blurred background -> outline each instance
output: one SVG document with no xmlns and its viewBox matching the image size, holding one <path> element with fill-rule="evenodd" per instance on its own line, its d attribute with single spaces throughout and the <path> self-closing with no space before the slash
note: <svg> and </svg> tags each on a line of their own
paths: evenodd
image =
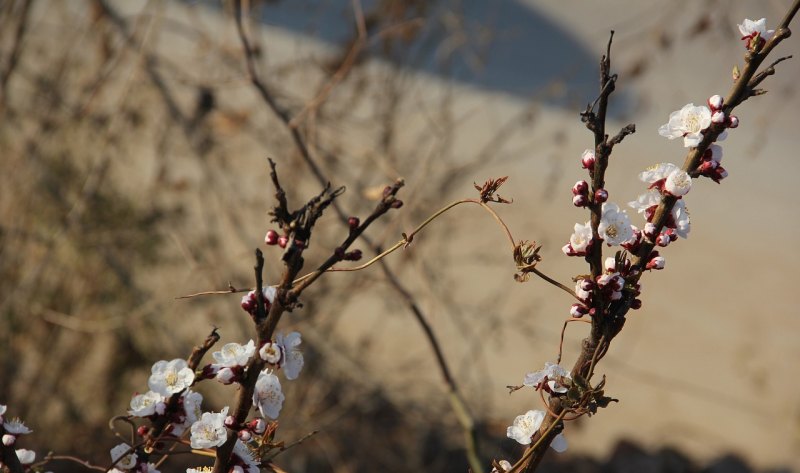
<svg viewBox="0 0 800 473">
<path fill-rule="evenodd" d="M 613 29 L 612 70 L 620 75 L 612 101 L 609 133 L 633 121 L 638 131 L 615 148 L 607 178 L 610 200 L 624 205 L 644 190 L 636 175 L 651 163 L 682 163 L 685 149 L 655 132 L 673 110 L 729 89 L 733 65 L 742 64 L 744 50 L 736 25 L 746 17 L 777 25 L 790 1 L 569 2 L 522 0 L 280 0 L 244 2 L 245 28 L 252 42 L 259 75 L 291 125 L 274 113 L 249 82 L 231 2 L 6 0 L 0 3 L 0 400 L 35 431 L 20 442 L 42 455 L 51 450 L 108 465 L 108 449 L 117 443 L 108 426 L 109 417 L 126 412 L 132 394 L 146 391 L 150 366 L 157 360 L 184 357 L 217 326 L 225 343 L 256 338 L 236 295 L 175 299 L 190 293 L 252 286 L 253 249 L 261 247 L 267 257 L 266 280 L 274 284 L 281 271 L 280 251 L 262 244 L 273 202 L 266 157 L 274 159 L 292 204 L 298 206 L 327 180 L 348 188 L 339 201 L 345 215 L 368 216 L 384 186 L 402 176 L 404 207 L 369 228 L 371 241 L 385 248 L 450 200 L 475 196 L 473 183 L 511 175 L 500 193 L 514 203 L 497 208 L 516 238 L 542 243 L 540 269 L 563 283 L 586 271 L 581 259 L 564 257 L 560 249 L 585 213 L 571 205 L 571 184 L 586 177 L 578 159 L 594 140 L 577 115 L 597 95 L 597 64 Z M 621 400 L 592 418 L 567 425 L 568 453 L 550 455 L 542 471 L 619 472 L 693 472 L 800 471 L 800 391 L 794 273 L 800 261 L 795 247 L 798 228 L 797 92 L 798 60 L 789 60 L 764 84 L 770 93 L 747 101 L 737 110 L 741 124 L 723 144 L 729 177 L 719 185 L 701 179 L 686 200 L 693 220 L 691 238 L 666 248 L 667 269 L 643 278 L 643 309 L 633 313 L 597 372 L 607 376 L 607 393 Z M 389 269 L 325 275 L 303 295 L 303 308 L 284 318 L 279 329 L 301 331 L 307 366 L 297 381 L 287 382 L 278 438 L 291 442 L 316 429 L 320 432 L 276 459 L 288 472 L 467 471 L 462 430 L 450 406 L 435 356 L 410 308 L 410 300 L 427 319 L 477 426 L 481 460 L 516 459 L 523 449 L 504 434 L 513 417 L 541 405 L 537 394 L 506 389 L 557 356 L 559 333 L 572 301 L 539 278 L 519 285 L 506 239 L 487 213 L 459 206 L 425 229 L 409 248 L 386 259 Z M 309 270 L 325 259 L 348 233 L 333 211 L 319 222 L 306 258 Z M 232 403 L 231 387 L 201 385 L 207 411 Z M 587 326 L 572 323 L 565 342 L 565 364 L 571 367 Z M 797 34 L 780 45 L 775 57 L 800 52 Z M 179 457 L 160 470 L 179 471 L 198 462 Z M 315 171 L 298 151 L 295 136 L 307 146 Z M 75 464 L 56 464 L 53 471 L 75 471 Z"/>
</svg>

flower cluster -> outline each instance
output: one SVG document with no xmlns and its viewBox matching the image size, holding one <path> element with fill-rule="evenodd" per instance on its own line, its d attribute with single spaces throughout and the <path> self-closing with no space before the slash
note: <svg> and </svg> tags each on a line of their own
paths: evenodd
<svg viewBox="0 0 800 473">
<path fill-rule="evenodd" d="M 298 332 L 292 332 L 285 336 L 279 332 L 274 342 L 269 342 L 263 345 L 259 350 L 259 356 L 265 361 L 277 369 L 283 368 L 286 379 L 293 380 L 297 378 L 304 364 L 303 356 L 299 346 L 302 343 L 301 336 Z"/>
<path fill-rule="evenodd" d="M 558 364 L 546 362 L 544 369 L 526 374 L 524 378 L 523 384 L 536 390 L 543 390 L 553 395 L 564 395 L 572 384 L 572 379 L 570 373 Z M 530 410 L 524 414 L 516 417 L 511 426 L 507 427 L 507 437 L 515 440 L 522 445 L 527 445 L 531 443 L 531 438 L 539 429 L 546 415 L 544 411 Z M 558 452 L 566 451 L 567 445 L 563 435 L 559 433 L 553 440 L 551 447 Z M 501 461 L 500 466 L 505 467 Z"/>
<path fill-rule="evenodd" d="M 193 385 L 196 380 L 194 371 L 190 368 L 185 360 L 176 359 L 169 362 L 161 360 L 155 363 L 151 369 L 151 375 L 149 381 L 150 392 L 134 395 L 130 402 L 130 408 L 127 413 L 133 417 L 147 418 L 152 421 L 165 417 L 167 422 L 166 433 L 176 436 L 182 435 L 200 416 L 203 397 L 200 393 L 192 391 L 189 387 Z M 172 409 L 168 409 L 168 402 L 174 394 L 179 394 Z M 140 427 L 139 434 L 143 436 L 148 432 L 146 428 Z"/>
</svg>

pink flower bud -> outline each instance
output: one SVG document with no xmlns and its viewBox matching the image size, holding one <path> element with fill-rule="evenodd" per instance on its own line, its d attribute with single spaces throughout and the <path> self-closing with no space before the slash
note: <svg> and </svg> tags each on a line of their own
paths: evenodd
<svg viewBox="0 0 800 473">
<path fill-rule="evenodd" d="M 360 219 L 356 217 L 352 216 L 348 218 L 348 223 L 350 230 L 355 230 L 360 224 Z"/>
<path fill-rule="evenodd" d="M 564 245 L 561 250 L 565 255 L 570 256 L 574 255 L 574 250 L 571 245 L 571 244 L 567 243 L 569 244 Z"/>
<path fill-rule="evenodd" d="M 664 257 L 657 255 L 657 252 L 654 252 L 655 256 L 650 259 L 646 265 L 646 269 L 655 270 L 662 270 L 665 266 L 665 261 Z"/>
<path fill-rule="evenodd" d="M 647 222 L 644 227 L 644 231 L 643 229 L 644 234 L 647 238 L 651 240 L 655 238 L 656 230 L 656 225 L 650 222 Z"/>
<path fill-rule="evenodd" d="M 277 243 L 279 247 L 284 248 L 287 246 L 288 242 L 288 238 L 285 236 L 280 236 L 278 239 Z"/>
<path fill-rule="evenodd" d="M 279 237 L 277 232 L 273 230 L 268 230 L 265 236 L 265 244 L 270 246 L 274 245 L 278 243 L 278 237 Z"/>
<path fill-rule="evenodd" d="M 235 371 L 229 367 L 223 367 L 215 374 L 215 379 L 225 385 L 229 385 L 236 381 L 237 376 Z"/>
<path fill-rule="evenodd" d="M 728 119 L 728 127 L 731 128 L 737 128 L 739 124 L 739 120 L 737 116 L 735 116 L 731 115 Z"/>
<path fill-rule="evenodd" d="M 607 201 L 608 197 L 608 192 L 604 189 L 601 188 L 596 190 L 594 196 L 595 203 L 603 203 Z"/>
<path fill-rule="evenodd" d="M 4 434 L 2 437 L 2 444 L 9 447 L 15 444 L 16 438 L 14 435 L 8 434 Z"/>
<path fill-rule="evenodd" d="M 586 181 L 582 180 L 577 182 L 576 183 L 572 188 L 572 192 L 574 196 L 582 195 L 588 195 L 588 185 Z"/>
<path fill-rule="evenodd" d="M 722 166 L 718 166 L 712 173 L 709 177 L 716 182 L 719 183 L 720 181 L 728 176 L 728 172 Z"/>
<path fill-rule="evenodd" d="M 595 154 L 593 150 L 588 150 L 588 149 L 584 151 L 581 159 L 582 167 L 585 169 L 593 170 L 596 159 Z"/>
<path fill-rule="evenodd" d="M 138 427 L 136 431 L 139 436 L 143 437 L 149 432 L 149 428 L 147 426 L 143 425 L 142 425 Z"/>
<path fill-rule="evenodd" d="M 713 95 L 708 99 L 708 103 L 709 107 L 712 111 L 713 112 L 721 109 L 723 105 L 723 97 L 719 95 Z"/>
<path fill-rule="evenodd" d="M 224 420 L 224 425 L 227 427 L 231 428 L 236 425 L 236 418 L 233 416 L 228 415 Z"/>
<path fill-rule="evenodd" d="M 588 205 L 589 201 L 588 197 L 584 195 L 575 195 L 573 199 L 573 204 L 577 207 L 584 207 Z"/>
<path fill-rule="evenodd" d="M 238 433 L 238 437 L 241 441 L 246 442 L 250 441 L 252 439 L 252 435 L 250 431 L 246 430 L 240 430 Z"/>
<path fill-rule="evenodd" d="M 724 112 L 720 111 L 715 111 L 712 115 L 711 119 L 712 123 L 719 124 L 723 123 L 727 120 L 726 119 Z"/>
<path fill-rule="evenodd" d="M 656 240 L 656 244 L 661 247 L 665 247 L 668 246 L 671 241 L 670 236 L 664 233 L 660 233 L 662 234 L 659 234 Z"/>
<path fill-rule="evenodd" d="M 570 310 L 570 314 L 572 317 L 579 318 L 588 313 L 588 310 L 584 305 L 575 303 L 571 306 Z"/>
<path fill-rule="evenodd" d="M 642 301 L 639 299 L 635 299 L 631 302 L 630 307 L 633 310 L 637 310 L 641 308 L 642 306 Z"/>
<path fill-rule="evenodd" d="M 266 422 L 260 418 L 251 420 L 248 425 L 250 429 L 254 432 L 259 435 L 264 433 L 266 429 Z"/>
<path fill-rule="evenodd" d="M 607 257 L 604 262 L 604 267 L 606 271 L 610 272 L 614 272 L 616 269 L 616 261 L 614 257 Z"/>
<path fill-rule="evenodd" d="M 698 173 L 702 175 L 709 175 L 719 164 L 712 160 L 707 161 L 703 161 L 697 169 Z"/>
<path fill-rule="evenodd" d="M 580 286 L 581 289 L 585 291 L 589 291 L 593 289 L 594 285 L 591 280 L 587 279 L 581 279 Z"/>
<path fill-rule="evenodd" d="M 395 200 L 391 203 L 390 207 L 394 209 L 398 209 L 402 207 L 404 205 L 402 200 Z"/>
</svg>

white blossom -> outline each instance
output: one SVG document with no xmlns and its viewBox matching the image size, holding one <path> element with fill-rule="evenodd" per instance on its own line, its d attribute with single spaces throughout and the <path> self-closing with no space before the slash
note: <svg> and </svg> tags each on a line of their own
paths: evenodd
<svg viewBox="0 0 800 473">
<path fill-rule="evenodd" d="M 276 337 L 275 342 L 269 342 L 263 345 L 259 350 L 259 356 L 268 363 L 279 368 L 283 368 L 287 379 L 292 380 L 297 378 L 304 364 L 304 360 L 302 352 L 298 347 L 302 343 L 301 336 L 298 332 L 292 332 L 286 335 L 279 333 Z"/>
<path fill-rule="evenodd" d="M 574 230 L 570 238 L 570 244 L 574 252 L 579 253 L 586 253 L 589 245 L 592 241 L 593 236 L 590 222 L 587 222 L 582 225 L 577 222 L 574 226 Z"/>
<path fill-rule="evenodd" d="M 212 356 L 216 362 L 214 366 L 223 367 L 228 367 L 245 366 L 255 352 L 255 345 L 253 340 L 250 340 L 245 346 L 237 343 L 229 343 L 224 345 L 220 351 L 216 351 L 212 353 Z"/>
<path fill-rule="evenodd" d="M 639 174 L 639 180 L 648 184 L 653 184 L 666 178 L 671 173 L 681 168 L 671 163 L 660 163 L 655 165 L 650 166 Z"/>
<path fill-rule="evenodd" d="M 183 359 L 175 359 L 169 362 L 161 360 L 157 362 L 152 366 L 151 373 L 148 383 L 150 390 L 154 391 L 165 396 L 169 396 L 185 389 L 192 385 L 195 376 L 194 372 Z"/>
<path fill-rule="evenodd" d="M 163 414 L 166 406 L 164 396 L 154 391 L 148 391 L 147 393 L 135 395 L 131 400 L 128 414 L 137 417 L 145 417 L 157 414 Z"/>
<path fill-rule="evenodd" d="M 690 231 L 690 215 L 683 200 L 678 200 L 673 207 L 672 212 L 672 216 L 676 226 L 676 234 L 680 237 L 686 239 Z"/>
<path fill-rule="evenodd" d="M 11 420 L 4 422 L 3 426 L 7 434 L 15 435 L 16 436 L 29 434 L 32 432 L 19 418 L 15 418 Z"/>
<path fill-rule="evenodd" d="M 300 333 L 296 332 L 292 332 L 285 336 L 279 333 L 276 338 L 276 343 L 282 347 L 283 355 L 282 366 L 285 375 L 288 380 L 293 380 L 297 378 L 304 364 L 304 360 L 302 352 L 298 347 L 302 342 Z"/>
<path fill-rule="evenodd" d="M 664 184 L 664 189 L 675 197 L 680 197 L 687 194 L 690 190 L 692 185 L 692 178 L 688 173 L 682 170 L 677 170 L 670 173 L 667 177 Z"/>
<path fill-rule="evenodd" d="M 260 373 L 256 383 L 253 395 L 253 403 L 259 410 L 262 416 L 277 419 L 282 408 L 285 397 L 282 392 L 280 383 L 278 377 L 266 370 Z"/>
<path fill-rule="evenodd" d="M 609 245 L 619 245 L 629 240 L 633 237 L 633 230 L 629 218 L 625 212 L 620 210 L 616 204 L 607 202 L 603 204 L 600 223 L 598 227 L 598 235 Z"/>
<path fill-rule="evenodd" d="M 272 365 L 277 366 L 279 365 L 283 357 L 282 351 L 280 346 L 276 343 L 271 342 L 267 342 L 261 347 L 259 351 L 259 355 L 263 360 Z"/>
<path fill-rule="evenodd" d="M 592 284 L 585 279 L 581 278 L 576 280 L 575 290 L 576 296 L 582 301 L 587 302 L 591 300 L 592 296 Z"/>
<path fill-rule="evenodd" d="M 505 472 L 510 471 L 513 466 L 511 463 L 506 460 L 499 460 L 498 464 L 502 470 L 502 472 Z M 502 473 L 497 470 L 497 468 L 493 468 L 491 472 L 492 473 Z"/>
<path fill-rule="evenodd" d="M 671 113 L 667 124 L 661 126 L 658 131 L 660 135 L 672 139 L 684 137 L 684 147 L 695 147 L 702 141 L 703 137 L 702 131 L 711 126 L 711 111 L 705 105 L 696 106 L 692 103 L 686 105 L 680 110 Z"/>
<path fill-rule="evenodd" d="M 223 445 L 227 439 L 227 429 L 224 422 L 228 412 L 228 407 L 226 406 L 218 413 L 209 412 L 203 413 L 200 419 L 191 425 L 191 431 L 190 444 L 193 449 L 202 449 L 216 447 Z"/>
<path fill-rule="evenodd" d="M 564 436 L 560 433 L 554 437 L 550 445 L 552 449 L 559 453 L 562 453 L 567 450 L 567 442 Z"/>
<path fill-rule="evenodd" d="M 616 270 L 616 259 L 613 257 L 607 257 L 604 261 L 604 268 L 606 271 L 615 272 Z"/>
<path fill-rule="evenodd" d="M 722 147 L 716 144 L 711 144 L 709 147 L 711 160 L 717 163 L 717 164 L 721 163 L 723 152 Z"/>
<path fill-rule="evenodd" d="M 260 473 L 259 462 L 256 458 L 253 453 L 244 443 L 239 440 L 237 440 L 234 446 L 233 453 L 236 457 L 238 457 L 245 466 L 248 473 Z"/>
<path fill-rule="evenodd" d="M 32 464 L 35 460 L 36 454 L 34 451 L 26 449 L 18 449 L 14 451 L 19 461 L 22 465 L 27 465 Z"/>
<path fill-rule="evenodd" d="M 742 24 L 738 25 L 739 30 L 742 35 L 742 39 L 751 38 L 756 34 L 765 40 L 771 39 L 775 32 L 774 30 L 766 30 L 766 19 L 762 18 L 756 21 L 748 19 L 744 19 Z"/>
<path fill-rule="evenodd" d="M 567 387 L 559 383 L 562 378 L 571 379 L 570 373 L 558 364 L 546 362 L 543 370 L 526 374 L 523 383 L 526 386 L 537 388 L 541 384 L 543 380 L 548 379 L 547 384 L 553 392 L 560 393 L 564 393 L 568 391 Z"/>
<path fill-rule="evenodd" d="M 652 166 L 639 174 L 639 178 L 644 182 L 653 185 L 658 185 L 663 183 L 663 188 L 672 195 L 680 197 L 688 193 L 691 188 L 692 180 L 688 173 L 671 163 L 660 163 L 660 164 Z"/>
<path fill-rule="evenodd" d="M 528 412 L 515 418 L 512 425 L 507 428 L 507 437 L 515 440 L 522 445 L 527 445 L 531 443 L 531 437 L 538 431 L 545 416 L 545 412 L 538 410 L 529 410 Z"/>
<path fill-rule="evenodd" d="M 639 213 L 644 213 L 648 209 L 659 204 L 661 199 L 660 193 L 656 190 L 651 189 L 644 193 L 638 196 L 636 201 L 632 201 L 627 204 L 634 209 Z"/>
<path fill-rule="evenodd" d="M 125 443 L 121 443 L 111 449 L 110 454 L 112 461 L 116 463 L 116 467 L 125 470 L 129 470 L 135 467 L 137 462 L 137 454 L 133 451 L 129 445 Z"/>
<path fill-rule="evenodd" d="M 202 410 L 201 406 L 203 398 L 202 394 L 191 390 L 187 390 L 182 394 L 184 414 L 182 423 L 172 423 L 172 429 L 170 433 L 178 437 L 182 435 L 185 430 L 198 421 L 202 414 Z"/>
<path fill-rule="evenodd" d="M 539 429 L 546 415 L 544 411 L 536 410 L 530 410 L 525 414 L 516 417 L 512 425 L 507 428 L 507 437 L 515 440 L 522 445 L 527 445 L 531 443 L 531 438 Z M 565 451 L 567 446 L 563 434 L 560 433 L 553 438 L 550 446 L 559 453 Z"/>
</svg>

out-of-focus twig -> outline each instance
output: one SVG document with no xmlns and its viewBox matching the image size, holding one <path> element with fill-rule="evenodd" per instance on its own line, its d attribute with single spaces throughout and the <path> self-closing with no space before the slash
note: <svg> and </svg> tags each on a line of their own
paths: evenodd
<svg viewBox="0 0 800 473">
<path fill-rule="evenodd" d="M 27 31 L 33 0 L 22 0 L 22 4 L 16 29 L 14 35 L 12 47 L 6 62 L 6 66 L 0 75 L 0 111 L 7 106 L 7 98 L 8 84 L 15 70 L 18 63 L 24 38 Z"/>
</svg>

